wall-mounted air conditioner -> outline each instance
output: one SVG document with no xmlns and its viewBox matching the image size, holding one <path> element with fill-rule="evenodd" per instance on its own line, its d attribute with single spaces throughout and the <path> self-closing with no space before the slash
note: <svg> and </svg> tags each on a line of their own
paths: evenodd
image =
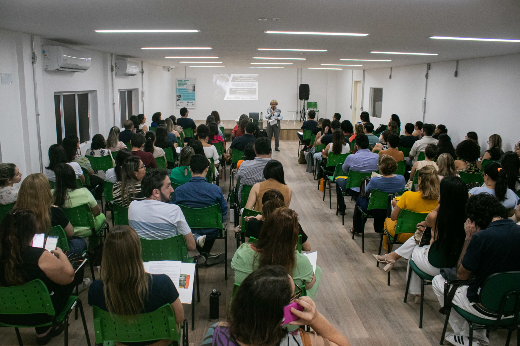
<svg viewBox="0 0 520 346">
<path fill-rule="evenodd" d="M 138 74 L 139 72 L 139 64 L 134 62 L 122 59 L 116 59 L 115 64 L 115 75 L 118 76 L 134 76 Z"/>
<path fill-rule="evenodd" d="M 61 46 L 43 46 L 43 69 L 46 71 L 58 71 L 79 72 L 83 72 L 89 69 L 91 65 L 91 57 L 85 52 Z"/>
</svg>

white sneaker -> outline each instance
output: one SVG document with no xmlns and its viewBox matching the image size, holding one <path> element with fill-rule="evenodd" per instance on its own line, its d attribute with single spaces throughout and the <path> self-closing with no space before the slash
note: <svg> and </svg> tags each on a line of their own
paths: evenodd
<svg viewBox="0 0 520 346">
<path fill-rule="evenodd" d="M 78 293 L 80 293 L 85 290 L 88 289 L 91 283 L 91 279 L 89 278 L 84 278 L 82 283 L 77 286 L 78 290 Z"/>
<path fill-rule="evenodd" d="M 452 334 L 445 337 L 445 340 L 456 346 L 470 346 L 469 339 L 468 337 L 463 336 L 456 334 Z M 474 339 L 471 346 L 479 346 L 480 342 L 474 338 Z"/>
<path fill-rule="evenodd" d="M 202 246 L 203 248 L 205 243 L 206 237 L 206 235 L 205 235 L 198 237 L 196 241 L 197 245 L 202 248 Z"/>
</svg>

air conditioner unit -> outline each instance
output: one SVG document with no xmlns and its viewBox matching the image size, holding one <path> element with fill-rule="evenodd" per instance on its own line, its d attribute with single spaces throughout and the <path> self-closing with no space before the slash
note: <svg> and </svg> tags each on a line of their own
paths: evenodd
<svg viewBox="0 0 520 346">
<path fill-rule="evenodd" d="M 118 76 L 134 76 L 138 74 L 139 72 L 139 64 L 134 62 L 121 59 L 122 60 L 116 59 L 115 64 L 115 75 Z"/>
<path fill-rule="evenodd" d="M 61 46 L 43 46 L 43 69 L 47 71 L 58 71 L 79 72 L 83 72 L 89 69 L 91 65 L 91 57 L 85 52 Z"/>
</svg>

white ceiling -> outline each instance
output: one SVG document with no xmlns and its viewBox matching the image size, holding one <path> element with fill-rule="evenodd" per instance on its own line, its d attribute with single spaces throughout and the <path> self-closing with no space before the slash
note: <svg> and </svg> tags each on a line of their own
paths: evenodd
<svg viewBox="0 0 520 346">
<path fill-rule="evenodd" d="M 134 57 L 160 65 L 179 65 L 178 60 L 164 59 L 166 55 L 207 55 L 218 56 L 225 66 L 247 66 L 254 56 L 293 57 L 306 57 L 307 61 L 295 62 L 291 67 L 320 67 L 320 63 L 345 64 L 339 58 L 380 59 L 392 59 L 392 62 L 363 62 L 363 67 L 355 69 L 366 69 L 520 53 L 520 43 L 442 41 L 428 39 L 429 36 L 455 36 L 520 39 L 520 1 L 515 0 L 260 0 L 93 0 L 0 0 L 0 28 L 36 34 L 75 46 Z M 199 29 L 200 33 L 168 34 L 95 34 L 94 29 Z M 265 30 L 346 32 L 369 33 L 367 37 L 268 35 Z M 197 51 L 152 51 L 139 49 L 147 46 L 211 46 L 213 50 Z M 295 48 L 328 49 L 326 53 L 262 52 L 256 48 Z M 438 53 L 438 56 L 413 56 L 370 54 L 370 51 L 393 51 Z M 258 21 L 259 17 L 270 18 L 267 22 Z M 271 18 L 281 18 L 274 23 Z"/>
</svg>

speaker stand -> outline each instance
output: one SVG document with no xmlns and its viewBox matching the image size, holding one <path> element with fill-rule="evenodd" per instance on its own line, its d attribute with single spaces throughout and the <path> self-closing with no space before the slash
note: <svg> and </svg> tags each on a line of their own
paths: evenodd
<svg viewBox="0 0 520 346">
<path fill-rule="evenodd" d="M 307 120 L 306 119 L 306 100 L 303 100 L 303 106 L 300 112 L 300 122 Z"/>
</svg>

